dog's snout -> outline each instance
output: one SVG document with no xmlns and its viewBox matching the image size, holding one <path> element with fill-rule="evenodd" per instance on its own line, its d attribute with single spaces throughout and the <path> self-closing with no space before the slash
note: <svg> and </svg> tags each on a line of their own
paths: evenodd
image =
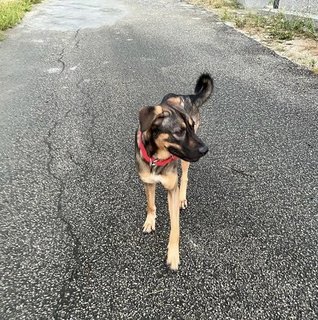
<svg viewBox="0 0 318 320">
<path fill-rule="evenodd" d="M 199 149 L 199 152 L 203 155 L 204 155 L 208 152 L 208 148 L 205 144 L 203 147 L 202 145 Z"/>
</svg>

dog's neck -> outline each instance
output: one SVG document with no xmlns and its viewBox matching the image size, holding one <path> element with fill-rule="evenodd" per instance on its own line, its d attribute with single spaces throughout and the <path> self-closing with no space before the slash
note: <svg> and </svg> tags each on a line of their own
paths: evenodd
<svg viewBox="0 0 318 320">
<path fill-rule="evenodd" d="M 141 137 L 146 151 L 149 157 L 153 157 L 159 160 L 164 160 L 169 158 L 172 156 L 170 152 L 166 149 L 159 149 L 154 140 L 153 137 L 148 134 L 143 133 Z"/>
<path fill-rule="evenodd" d="M 158 148 L 152 136 L 147 133 L 143 133 L 141 137 L 146 151 L 149 157 L 154 157 L 158 158 Z"/>
</svg>

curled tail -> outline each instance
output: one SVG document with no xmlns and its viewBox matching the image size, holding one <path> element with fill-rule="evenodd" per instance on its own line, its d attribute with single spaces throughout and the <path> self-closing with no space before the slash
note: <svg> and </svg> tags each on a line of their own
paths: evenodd
<svg viewBox="0 0 318 320">
<path fill-rule="evenodd" d="M 195 94 L 191 96 L 192 103 L 196 106 L 199 107 L 207 101 L 211 95 L 213 90 L 213 80 L 209 74 L 207 73 L 203 73 L 198 79 L 195 88 Z"/>
</svg>

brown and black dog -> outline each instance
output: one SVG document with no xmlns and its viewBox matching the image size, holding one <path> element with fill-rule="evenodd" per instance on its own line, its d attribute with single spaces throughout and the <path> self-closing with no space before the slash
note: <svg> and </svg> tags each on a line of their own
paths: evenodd
<svg viewBox="0 0 318 320">
<path fill-rule="evenodd" d="M 148 233 L 155 230 L 156 208 L 155 203 L 155 190 L 156 184 L 160 182 L 168 192 L 168 206 L 170 217 L 170 234 L 168 246 L 167 263 L 172 270 L 177 270 L 179 265 L 179 214 L 180 208 L 187 208 L 187 202 L 186 195 L 188 176 L 189 163 L 197 161 L 208 152 L 208 148 L 196 134 L 200 121 L 199 108 L 211 96 L 213 89 L 213 80 L 209 74 L 202 74 L 197 81 L 193 95 L 183 95 L 169 94 L 164 97 L 160 104 L 153 106 L 146 106 L 141 108 L 139 112 L 139 127 L 136 133 L 136 164 L 139 175 L 144 184 L 147 201 L 147 214 L 143 229 L 144 232 Z M 181 159 L 181 166 L 182 170 L 180 190 L 178 186 L 178 178 L 177 167 L 178 159 Z"/>
</svg>

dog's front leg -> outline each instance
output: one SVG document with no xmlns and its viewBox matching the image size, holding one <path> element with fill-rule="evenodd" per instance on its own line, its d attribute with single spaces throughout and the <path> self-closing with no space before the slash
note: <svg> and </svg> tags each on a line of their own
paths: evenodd
<svg viewBox="0 0 318 320">
<path fill-rule="evenodd" d="M 190 164 L 190 163 L 183 160 L 181 160 L 181 164 L 182 172 L 180 186 L 180 208 L 185 209 L 187 206 L 187 200 L 186 196 L 187 192 L 188 176 L 188 171 Z"/>
<path fill-rule="evenodd" d="M 180 235 L 179 216 L 179 190 L 177 182 L 173 189 L 168 190 L 168 205 L 170 217 L 170 233 L 168 246 L 167 261 L 167 265 L 169 265 L 171 270 L 177 270 L 179 265 L 179 239 Z"/>
<path fill-rule="evenodd" d="M 150 184 L 144 183 L 147 201 L 147 214 L 145 222 L 143 228 L 143 232 L 148 233 L 155 230 L 156 209 L 155 202 L 155 192 L 156 184 Z"/>
</svg>

